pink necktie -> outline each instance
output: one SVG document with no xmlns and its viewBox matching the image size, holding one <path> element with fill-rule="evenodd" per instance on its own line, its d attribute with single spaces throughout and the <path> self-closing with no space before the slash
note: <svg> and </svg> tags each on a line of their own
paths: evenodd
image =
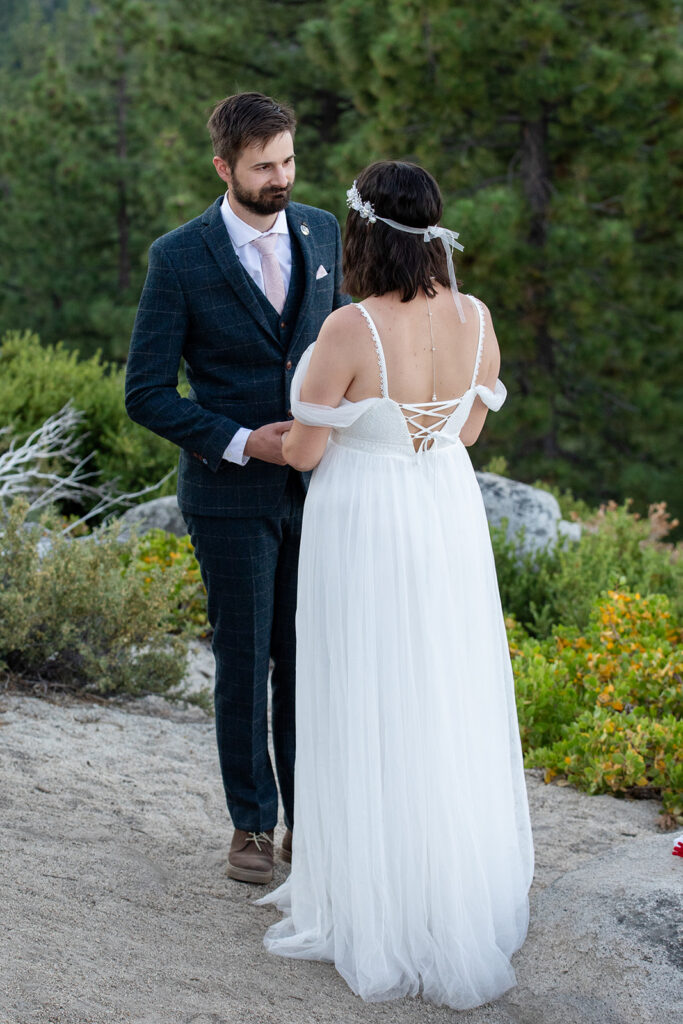
<svg viewBox="0 0 683 1024">
<path fill-rule="evenodd" d="M 254 240 L 249 244 L 254 246 L 260 254 L 264 291 L 267 298 L 279 314 L 283 311 L 285 300 L 285 289 L 281 269 L 275 250 L 277 239 L 277 233 L 271 233 Z"/>
</svg>

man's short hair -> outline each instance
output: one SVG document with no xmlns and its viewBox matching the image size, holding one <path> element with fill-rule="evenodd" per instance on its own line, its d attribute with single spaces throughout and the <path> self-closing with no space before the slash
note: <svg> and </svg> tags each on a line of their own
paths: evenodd
<svg viewBox="0 0 683 1024">
<path fill-rule="evenodd" d="M 215 155 L 221 157 L 233 169 L 243 148 L 255 144 L 264 147 L 272 139 L 286 132 L 295 133 L 296 119 L 292 109 L 261 93 L 245 92 L 227 97 L 217 104 L 207 124 L 211 137 Z"/>
</svg>

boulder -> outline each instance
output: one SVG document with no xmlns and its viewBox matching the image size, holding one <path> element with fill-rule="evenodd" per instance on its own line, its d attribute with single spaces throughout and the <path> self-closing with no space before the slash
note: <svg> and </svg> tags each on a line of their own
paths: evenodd
<svg viewBox="0 0 683 1024">
<path fill-rule="evenodd" d="M 580 536 L 580 524 L 562 521 L 560 508 L 556 498 L 547 491 L 489 472 L 477 472 L 477 477 L 481 490 L 488 520 L 491 525 L 501 525 L 503 519 L 507 520 L 507 537 L 515 541 L 520 530 L 525 530 L 521 547 L 523 551 L 534 552 L 556 544 L 559 536 L 572 540 L 578 540 Z"/>
<path fill-rule="evenodd" d="M 550 492 L 491 473 L 478 472 L 477 477 L 482 493 L 488 521 L 494 525 L 500 525 L 503 519 L 507 519 L 507 536 L 516 541 L 518 532 L 524 528 L 523 551 L 535 551 L 555 544 L 559 537 L 576 540 L 580 537 L 580 525 L 563 521 L 557 500 Z M 187 534 L 187 527 L 179 510 L 175 495 L 147 501 L 128 510 L 121 518 L 122 528 L 120 536 L 122 540 L 128 539 L 133 528 L 141 535 L 155 527 L 180 536 Z"/>
<path fill-rule="evenodd" d="M 681 983 L 683 964 L 683 862 L 671 854 L 671 836 L 653 835 L 619 842 L 622 832 L 609 849 L 561 876 L 532 899 L 532 917 L 527 941 L 515 960 L 519 984 L 496 1005 L 509 1011 L 511 1020 L 529 1024 L 660 1024 L 683 1019 L 683 990 Z M 571 849 L 571 825 L 567 825 L 567 840 Z"/>
<path fill-rule="evenodd" d="M 122 528 L 118 538 L 122 540 L 127 540 L 134 529 L 139 536 L 153 529 L 161 529 L 180 537 L 187 534 L 187 527 L 178 507 L 176 496 L 167 496 L 145 502 L 128 509 L 121 518 Z"/>
</svg>

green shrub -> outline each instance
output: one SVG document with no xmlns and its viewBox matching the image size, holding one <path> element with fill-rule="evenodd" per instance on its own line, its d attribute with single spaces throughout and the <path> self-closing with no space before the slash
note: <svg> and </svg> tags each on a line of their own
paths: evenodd
<svg viewBox="0 0 683 1024">
<path fill-rule="evenodd" d="M 645 593 L 663 593 L 670 597 L 678 615 L 683 614 L 683 560 L 677 547 L 662 543 L 662 538 L 677 522 L 669 522 L 664 505 L 652 505 L 648 519 L 632 514 L 628 502 L 620 507 L 612 503 L 603 507 L 583 525 L 580 541 L 559 543 L 554 550 L 522 555 L 518 553 L 519 545 L 507 539 L 504 528 L 492 528 L 491 532 L 502 603 L 506 613 L 512 615 L 533 635 L 544 638 L 559 623 L 581 629 L 586 628 L 595 597 L 611 588 L 624 588 Z"/>
<path fill-rule="evenodd" d="M 135 571 L 141 576 L 145 585 L 152 585 L 153 580 L 150 574 L 152 567 L 162 573 L 167 581 L 169 602 L 166 611 L 167 628 L 173 632 L 205 637 L 211 632 L 207 616 L 206 593 L 189 536 L 179 537 L 160 529 L 151 529 L 140 538 L 133 554 L 128 549 L 122 555 L 122 562 L 128 573 Z"/>
<path fill-rule="evenodd" d="M 593 514 L 593 510 L 583 499 L 577 498 L 570 489 L 562 489 L 557 486 L 537 479 L 531 486 L 546 491 L 555 497 L 559 505 L 561 514 L 564 519 L 572 521 L 586 520 Z"/>
<path fill-rule="evenodd" d="M 179 688 L 185 669 L 186 644 L 179 638 L 169 636 L 165 629 L 169 602 L 168 581 L 161 571 L 151 566 L 145 581 L 140 574 L 122 569 L 122 546 L 113 531 L 103 531 L 75 541 L 51 534 L 49 550 L 39 556 L 38 545 L 46 530 L 39 526 L 26 526 L 26 504 L 16 502 L 2 520 L 0 543 L 0 670 L 21 679 L 105 695 L 163 693 L 170 696 L 184 696 Z M 128 544 L 129 557 L 134 558 L 134 545 Z"/>
<path fill-rule="evenodd" d="M 497 455 L 491 457 L 487 463 L 482 467 L 482 471 L 505 477 L 509 477 L 509 467 L 507 459 L 503 456 Z"/>
<path fill-rule="evenodd" d="M 527 767 L 545 767 L 545 781 L 549 782 L 558 776 L 580 789 L 592 794 L 611 792 L 616 794 L 658 797 L 662 802 L 664 811 L 675 821 L 683 824 L 683 722 L 671 715 L 653 721 L 633 713 L 621 715 L 599 708 L 592 711 L 582 712 L 576 721 L 565 728 L 563 737 L 549 747 L 533 750 L 526 758 Z"/>
<path fill-rule="evenodd" d="M 683 626 L 666 595 L 643 596 L 622 591 L 611 591 L 594 602 L 585 631 L 558 625 L 547 639 L 528 637 L 512 618 L 507 623 L 516 688 L 520 729 L 527 766 L 546 768 L 546 782 L 560 774 L 575 785 L 592 793 L 611 791 L 625 793 L 638 789 L 660 796 L 668 813 L 683 816 Z"/>
<path fill-rule="evenodd" d="M 533 635 L 546 636 L 557 621 L 556 612 L 552 599 L 552 576 L 557 569 L 558 549 L 533 552 L 522 552 L 523 532 L 519 533 L 515 539 L 508 538 L 505 520 L 501 526 L 490 526 L 490 531 L 501 600 L 505 613 L 520 622 Z"/>
<path fill-rule="evenodd" d="M 574 720 L 581 703 L 577 689 L 559 658 L 553 644 L 554 638 L 542 641 L 529 637 L 522 641 L 509 641 L 514 673 L 520 734 L 524 752 L 550 743 L 561 734 L 562 727 Z"/>
<path fill-rule="evenodd" d="M 119 490 L 133 493 L 159 481 L 176 466 L 178 451 L 175 446 L 131 421 L 124 408 L 124 372 L 101 361 L 99 354 L 85 360 L 62 345 L 42 346 L 36 334 L 15 332 L 6 333 L 0 344 L 0 407 L 3 423 L 11 424 L 15 433 L 24 436 L 38 427 L 51 415 L 57 412 L 70 400 L 85 414 L 82 454 L 95 453 L 92 467 L 100 472 L 104 480 L 118 479 Z M 174 493 L 175 481 L 171 478 L 154 496 Z"/>
<path fill-rule="evenodd" d="M 676 601 L 678 613 L 683 612 L 683 564 L 678 551 L 660 544 L 658 536 L 652 537 L 652 522 L 630 513 L 630 502 L 619 507 L 612 503 L 600 509 L 593 519 L 584 525 L 581 540 L 575 544 L 567 544 L 558 551 L 557 565 L 550 584 L 550 595 L 556 621 L 582 628 L 586 625 L 595 596 L 608 588 L 625 588 L 644 593 L 664 593 Z M 652 506 L 653 510 L 659 510 L 662 506 Z"/>
</svg>

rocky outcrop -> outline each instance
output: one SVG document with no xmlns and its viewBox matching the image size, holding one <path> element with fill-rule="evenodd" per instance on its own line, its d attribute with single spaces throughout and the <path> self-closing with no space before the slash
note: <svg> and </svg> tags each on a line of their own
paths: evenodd
<svg viewBox="0 0 683 1024">
<path fill-rule="evenodd" d="M 513 540 L 523 531 L 522 550 L 535 551 L 555 544 L 560 536 L 578 540 L 580 533 L 580 525 L 562 520 L 558 502 L 549 492 L 492 473 L 478 472 L 477 477 L 482 493 L 489 523 L 499 526 L 503 520 L 507 520 L 507 534 Z M 121 518 L 122 525 L 121 538 L 128 539 L 133 527 L 140 536 L 152 528 L 159 528 L 180 536 L 186 535 L 187 530 L 184 520 L 179 511 L 175 495 L 151 500 L 131 508 Z"/>
<path fill-rule="evenodd" d="M 122 527 L 119 536 L 121 540 L 127 540 L 134 530 L 139 536 L 153 529 L 158 528 L 179 536 L 184 536 L 187 532 L 187 527 L 178 507 L 176 496 L 168 496 L 151 500 L 135 506 L 127 510 L 120 520 Z"/>
<path fill-rule="evenodd" d="M 535 551 L 556 545 L 559 536 L 575 540 L 580 537 L 580 526 L 576 523 L 570 523 L 562 519 L 559 505 L 555 497 L 547 491 L 492 473 L 478 472 L 477 477 L 480 486 L 489 523 L 497 526 L 507 520 L 507 536 L 514 541 L 523 533 L 521 548 L 525 551 Z"/>
<path fill-rule="evenodd" d="M 533 914 L 528 939 L 517 959 L 519 985 L 499 1003 L 512 1011 L 510 1019 L 531 1024 L 566 1024 L 569 1020 L 590 1024 L 655 1024 L 680 1018 L 683 1008 L 683 991 L 681 984 L 683 965 L 683 864 L 671 855 L 671 838 L 665 835 L 623 839 L 631 833 L 623 830 L 614 834 L 614 847 L 562 875 L 536 896 L 532 903 Z M 537 972 L 532 966 L 543 961 L 545 970 Z"/>
</svg>

